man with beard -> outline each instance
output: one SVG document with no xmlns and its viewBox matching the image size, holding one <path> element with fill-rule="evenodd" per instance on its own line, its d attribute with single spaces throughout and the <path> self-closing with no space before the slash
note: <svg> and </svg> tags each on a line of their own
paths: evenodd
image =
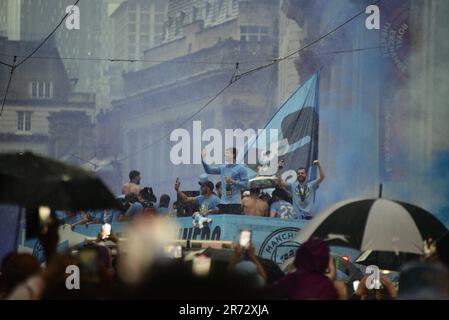
<svg viewBox="0 0 449 320">
<path fill-rule="evenodd" d="M 292 183 L 286 183 L 280 176 L 279 180 L 279 184 L 284 188 L 288 190 L 291 194 L 294 208 L 298 217 L 309 220 L 313 218 L 313 207 L 315 195 L 316 190 L 324 179 L 325 177 L 324 173 L 319 161 L 313 161 L 313 165 L 317 166 L 319 171 L 319 175 L 318 179 L 311 181 L 307 181 L 307 170 L 302 167 L 298 168 L 297 172 L 297 180 Z"/>
<path fill-rule="evenodd" d="M 129 177 L 130 181 L 129 182 L 124 184 L 122 190 L 122 194 L 126 196 L 127 194 L 132 193 L 136 194 L 137 195 L 139 194 L 140 190 L 139 186 L 141 178 L 140 176 L 140 172 L 136 170 L 132 170 L 131 172 L 130 170 Z"/>
<path fill-rule="evenodd" d="M 175 191 L 177 192 L 178 198 L 182 203 L 191 204 L 196 203 L 199 207 L 199 213 L 205 216 L 209 214 L 219 213 L 218 205 L 222 201 L 213 193 L 214 185 L 211 181 L 207 181 L 201 184 L 201 195 L 194 197 L 189 197 L 181 191 L 179 189 L 181 184 L 178 177 L 175 184 Z"/>
</svg>

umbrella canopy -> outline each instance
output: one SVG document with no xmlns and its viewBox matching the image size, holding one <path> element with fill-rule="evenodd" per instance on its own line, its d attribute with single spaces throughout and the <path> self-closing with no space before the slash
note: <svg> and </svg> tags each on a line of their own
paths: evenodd
<svg viewBox="0 0 449 320">
<path fill-rule="evenodd" d="M 420 260 L 420 255 L 417 254 L 401 252 L 397 254 L 393 252 L 389 251 L 378 251 L 368 250 L 364 252 L 354 260 L 355 263 L 367 266 L 372 265 L 377 265 L 380 269 L 385 270 L 399 271 L 402 265 L 408 262 Z"/>
<path fill-rule="evenodd" d="M 382 251 L 392 251 L 397 254 L 401 252 L 417 254 L 421 254 L 424 240 L 428 238 L 437 239 L 444 235 L 447 231 L 444 225 L 431 214 L 425 210 L 411 204 L 383 199 L 362 199 L 345 201 L 336 204 L 315 217 L 300 231 L 296 240 L 301 243 L 314 236 L 327 240 L 331 244 L 351 247 L 363 251 L 369 250 Z"/>
<path fill-rule="evenodd" d="M 29 152 L 23 153 L 6 153 L 0 154 L 0 202 L 16 204 L 23 207 L 29 207 L 48 206 L 54 209 L 68 210 L 116 208 L 121 208 L 119 203 L 115 200 L 113 195 L 98 177 L 87 171 L 66 164 L 62 162 L 39 156 Z"/>
</svg>

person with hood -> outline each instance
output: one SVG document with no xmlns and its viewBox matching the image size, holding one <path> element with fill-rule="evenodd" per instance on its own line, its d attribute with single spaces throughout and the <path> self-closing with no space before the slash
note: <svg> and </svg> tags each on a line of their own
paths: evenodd
<svg viewBox="0 0 449 320">
<path fill-rule="evenodd" d="M 314 299 L 325 300 L 334 300 L 338 299 L 338 295 L 334 283 L 326 273 L 329 265 L 330 257 L 329 247 L 327 243 L 317 238 L 312 238 L 302 244 L 297 251 L 294 263 L 297 270 L 287 275 L 276 283 L 273 288 L 276 295 L 283 298 L 298 300 Z"/>
</svg>

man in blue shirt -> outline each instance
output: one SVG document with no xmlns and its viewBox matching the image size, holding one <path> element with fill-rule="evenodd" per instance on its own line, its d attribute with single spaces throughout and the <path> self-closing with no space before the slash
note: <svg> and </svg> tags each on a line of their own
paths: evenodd
<svg viewBox="0 0 449 320">
<path fill-rule="evenodd" d="M 182 203 L 194 203 L 198 204 L 199 208 L 199 213 L 204 216 L 208 214 L 218 213 L 219 209 L 218 208 L 218 204 L 220 204 L 220 200 L 213 192 L 214 186 L 212 182 L 208 181 L 202 184 L 201 189 L 201 195 L 194 197 L 189 197 L 179 190 L 180 184 L 179 177 L 175 184 L 175 189 Z"/>
<path fill-rule="evenodd" d="M 279 179 L 280 185 L 288 190 L 291 194 L 293 202 L 293 206 L 299 218 L 310 220 L 313 216 L 313 208 L 315 193 L 317 189 L 325 177 L 324 173 L 319 161 L 313 161 L 313 165 L 317 166 L 319 170 L 319 175 L 318 179 L 311 181 L 307 182 L 307 170 L 302 167 L 298 168 L 297 173 L 297 180 L 292 183 L 287 183 L 283 181 L 281 177 Z"/>
<path fill-rule="evenodd" d="M 248 180 L 247 171 L 244 165 L 240 164 L 236 164 L 237 150 L 236 148 L 228 148 L 225 153 L 225 158 L 226 164 L 215 166 L 209 165 L 204 162 L 204 158 L 207 152 L 204 149 L 202 153 L 202 163 L 205 170 L 208 174 L 219 174 L 221 177 L 221 184 L 222 188 L 221 195 L 221 200 L 223 204 L 241 204 L 241 191 L 248 187 Z"/>
<path fill-rule="evenodd" d="M 156 211 L 157 211 L 158 214 L 164 215 L 168 215 L 170 211 L 169 209 L 170 199 L 169 195 L 165 194 L 164 194 L 160 196 L 159 205 Z"/>
<path fill-rule="evenodd" d="M 120 213 L 118 210 L 114 209 L 106 209 L 102 210 L 97 210 L 88 212 L 90 217 L 90 219 L 89 223 L 94 224 L 100 224 L 109 223 L 109 224 L 117 221 L 118 220 L 118 216 Z"/>
<path fill-rule="evenodd" d="M 76 226 L 81 224 L 85 224 L 88 220 L 88 218 L 87 213 L 76 212 L 71 210 L 69 210 L 65 211 L 57 212 L 56 215 L 61 222 L 62 225 L 70 226 L 72 228 Z"/>
<path fill-rule="evenodd" d="M 273 202 L 270 207 L 270 216 L 274 218 L 287 219 L 297 219 L 298 217 L 291 203 L 287 202 L 285 193 L 284 189 L 276 188 L 272 193 L 272 198 Z"/>
</svg>

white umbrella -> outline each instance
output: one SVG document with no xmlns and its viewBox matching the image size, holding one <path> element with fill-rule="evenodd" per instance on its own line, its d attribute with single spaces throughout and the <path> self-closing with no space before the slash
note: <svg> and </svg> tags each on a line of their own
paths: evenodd
<svg viewBox="0 0 449 320">
<path fill-rule="evenodd" d="M 383 199 L 379 199 L 357 199 L 345 201 L 336 204 L 319 214 L 306 225 L 298 234 L 296 241 L 302 243 L 313 236 L 319 237 L 332 243 L 357 249 L 363 251 L 369 250 L 378 251 L 392 251 L 397 254 L 400 252 L 422 254 L 423 241 L 428 238 L 437 239 L 443 236 L 447 231 L 443 224 L 430 213 L 416 206 L 406 203 Z"/>
</svg>

